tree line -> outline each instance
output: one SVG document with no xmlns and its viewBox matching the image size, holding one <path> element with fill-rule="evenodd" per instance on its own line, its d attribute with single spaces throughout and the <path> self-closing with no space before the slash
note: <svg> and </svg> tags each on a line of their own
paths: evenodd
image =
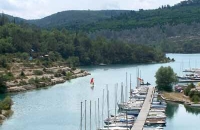
<svg viewBox="0 0 200 130">
<path fill-rule="evenodd" d="M 5 57 L 13 56 L 12 53 L 16 57 L 27 61 L 30 57 L 50 61 L 55 61 L 63 59 L 66 60 L 75 65 L 94 65 L 102 63 L 110 64 L 147 63 L 154 62 L 158 62 L 166 60 L 165 55 L 161 50 L 151 47 L 144 45 L 130 44 L 115 40 L 108 40 L 102 37 L 90 38 L 86 33 L 79 31 L 75 33 L 65 30 L 67 29 L 57 30 L 58 29 L 46 30 L 42 29 L 33 27 L 29 27 L 21 25 L 17 25 L 13 23 L 8 23 L 0 26 L 0 55 L 1 67 L 5 66 L 5 63 L 10 61 L 12 59 Z"/>
</svg>

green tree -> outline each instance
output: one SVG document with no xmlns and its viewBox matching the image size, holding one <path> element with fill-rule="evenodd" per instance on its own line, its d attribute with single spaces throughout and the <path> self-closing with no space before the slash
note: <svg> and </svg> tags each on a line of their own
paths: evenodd
<svg viewBox="0 0 200 130">
<path fill-rule="evenodd" d="M 4 75 L 0 75 L 0 94 L 6 93 L 7 92 L 7 88 L 4 77 L 2 76 Z"/>
<path fill-rule="evenodd" d="M 173 70 L 170 66 L 166 67 L 161 66 L 156 73 L 155 78 L 156 76 L 156 82 L 158 90 L 162 91 L 166 91 L 170 92 L 173 91 L 173 87 L 172 89 L 173 83 L 177 81 L 177 77 Z"/>
</svg>

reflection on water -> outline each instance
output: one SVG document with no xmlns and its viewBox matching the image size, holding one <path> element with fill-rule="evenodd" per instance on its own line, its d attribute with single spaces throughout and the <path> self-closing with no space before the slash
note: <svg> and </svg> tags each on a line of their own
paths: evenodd
<svg viewBox="0 0 200 130">
<path fill-rule="evenodd" d="M 200 107 L 193 107 L 186 105 L 184 105 L 185 108 L 188 113 L 192 113 L 192 114 L 196 115 L 200 114 Z"/>
<path fill-rule="evenodd" d="M 180 106 L 176 103 L 168 102 L 167 105 L 166 110 L 166 114 L 169 119 L 171 119 L 175 116 L 174 115 L 177 111 L 179 107 Z"/>
<path fill-rule="evenodd" d="M 167 120 L 166 128 L 165 126 L 164 130 L 200 130 L 199 122 L 200 118 L 200 109 L 196 108 L 188 107 L 190 106 L 185 106 L 182 104 L 175 103 L 169 102 L 168 102 L 166 110 Z"/>
</svg>

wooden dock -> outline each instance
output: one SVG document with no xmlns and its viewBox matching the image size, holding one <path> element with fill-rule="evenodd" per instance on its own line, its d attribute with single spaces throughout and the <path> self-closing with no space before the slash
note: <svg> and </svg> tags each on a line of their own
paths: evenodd
<svg viewBox="0 0 200 130">
<path fill-rule="evenodd" d="M 131 130 L 142 130 L 146 121 L 146 119 L 148 115 L 150 109 L 153 96 L 154 91 L 154 87 L 149 87 L 146 99 L 145 100 L 141 110 L 138 116 L 136 121 L 133 126 Z"/>
</svg>

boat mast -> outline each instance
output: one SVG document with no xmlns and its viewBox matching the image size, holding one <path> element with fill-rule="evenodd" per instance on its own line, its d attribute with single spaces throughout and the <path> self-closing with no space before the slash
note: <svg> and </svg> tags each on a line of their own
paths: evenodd
<svg viewBox="0 0 200 130">
<path fill-rule="evenodd" d="M 132 95 L 131 94 L 131 73 L 130 76 L 130 99 Z"/>
<path fill-rule="evenodd" d="M 139 74 L 140 76 L 140 80 L 141 78 L 142 80 L 141 76 L 141 69 Z M 141 87 L 141 80 L 140 81 L 139 85 L 140 84 Z"/>
<path fill-rule="evenodd" d="M 91 130 L 91 99 L 90 101 L 90 130 Z"/>
<path fill-rule="evenodd" d="M 118 84 L 116 84 L 115 87 L 115 124 L 116 122 L 116 117 L 117 109 L 116 111 L 117 103 L 117 92 Z"/>
<path fill-rule="evenodd" d="M 127 85 L 127 71 L 126 74 L 126 81 L 125 94 L 125 102 L 127 102 L 127 92 L 128 94 Z"/>
<path fill-rule="evenodd" d="M 109 112 L 109 94 L 108 85 L 107 88 L 107 104 L 108 116 L 108 120 L 110 115 Z M 109 122 L 108 124 L 108 130 L 109 130 Z"/>
<path fill-rule="evenodd" d="M 136 71 L 136 75 L 137 87 L 139 87 L 138 74 L 139 69 L 137 67 Z"/>
<path fill-rule="evenodd" d="M 189 58 L 189 66 L 191 72 L 190 60 Z"/>
<path fill-rule="evenodd" d="M 123 88 L 123 83 L 121 83 L 121 103 L 124 103 L 124 99 Z"/>
<path fill-rule="evenodd" d="M 80 130 L 82 130 L 82 103 L 84 102 L 81 102 L 81 119 Z"/>
<path fill-rule="evenodd" d="M 85 102 L 85 130 L 86 130 L 86 116 L 87 118 L 86 113 L 86 99 Z"/>
<path fill-rule="evenodd" d="M 98 130 L 100 127 L 100 121 L 99 116 L 100 118 L 99 111 L 99 97 L 98 99 Z"/>
<path fill-rule="evenodd" d="M 104 120 L 103 122 L 104 118 L 103 119 L 104 114 L 103 111 L 104 113 L 104 90 L 103 88 L 103 93 L 102 106 L 102 126 L 103 128 L 103 124 Z"/>
<path fill-rule="evenodd" d="M 127 109 L 126 112 L 126 126 L 128 130 L 128 122 L 127 113 Z"/>
<path fill-rule="evenodd" d="M 95 103 L 95 125 L 97 130 L 97 117 L 96 114 L 97 116 L 96 109 L 96 100 Z"/>
</svg>

